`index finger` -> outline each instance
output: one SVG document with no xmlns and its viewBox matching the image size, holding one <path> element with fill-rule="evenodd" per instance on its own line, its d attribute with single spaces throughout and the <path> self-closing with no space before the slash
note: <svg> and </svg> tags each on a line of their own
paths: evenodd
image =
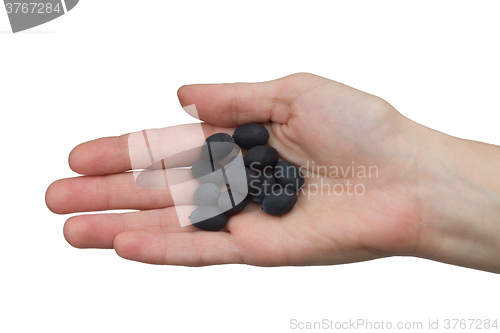
<svg viewBox="0 0 500 333">
<path fill-rule="evenodd" d="M 69 156 L 69 164 L 71 169 L 76 172 L 83 175 L 97 175 L 118 173 L 132 170 L 132 167 L 136 168 L 146 168 L 150 166 L 150 152 L 158 156 L 153 156 L 154 159 L 159 161 L 166 156 L 185 150 L 189 150 L 195 145 L 200 145 L 200 155 L 201 157 L 201 148 L 204 138 L 216 133 L 227 133 L 232 135 L 234 128 L 214 126 L 206 123 L 194 124 L 182 125 L 157 129 L 134 132 L 115 137 L 107 137 L 98 139 L 83 143 L 75 147 L 71 152 Z M 144 138 L 144 144 L 136 147 L 131 157 L 129 144 L 132 135 L 135 138 Z M 190 154 L 185 156 L 185 166 L 192 165 L 200 157 L 194 154 Z M 145 161 L 141 166 L 132 161 L 141 155 L 148 158 L 140 159 Z M 155 146 L 154 152 L 148 149 L 148 146 Z M 145 139 L 148 138 L 153 142 Z M 138 142 L 134 139 L 133 142 Z"/>
</svg>

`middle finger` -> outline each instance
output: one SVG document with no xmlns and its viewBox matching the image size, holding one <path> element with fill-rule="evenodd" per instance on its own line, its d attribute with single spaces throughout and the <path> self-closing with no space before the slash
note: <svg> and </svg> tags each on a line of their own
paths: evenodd
<svg viewBox="0 0 500 333">
<path fill-rule="evenodd" d="M 174 205 L 189 205 L 194 204 L 193 193 L 201 183 L 194 179 L 190 169 L 171 169 L 167 170 L 152 170 L 143 172 L 140 176 L 145 176 L 150 181 L 143 181 L 141 186 L 136 183 L 132 172 L 97 176 L 85 176 L 58 180 L 49 186 L 47 193 L 49 207 L 54 213 L 62 214 L 120 209 L 148 210 L 169 207 Z M 167 178 L 176 180 L 177 184 L 168 185 Z"/>
</svg>

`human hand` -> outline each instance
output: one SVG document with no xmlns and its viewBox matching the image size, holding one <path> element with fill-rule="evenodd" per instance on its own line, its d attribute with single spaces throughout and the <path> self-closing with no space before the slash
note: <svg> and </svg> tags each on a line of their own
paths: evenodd
<svg viewBox="0 0 500 333">
<path fill-rule="evenodd" d="M 422 184 L 427 184 L 417 161 L 421 148 L 422 127 L 405 118 L 384 100 L 336 82 L 310 74 L 297 74 L 264 83 L 183 86 L 177 91 L 182 106 L 195 104 L 207 135 L 218 132 L 232 133 L 235 126 L 250 122 L 263 123 L 270 133 L 269 144 L 277 149 L 281 158 L 308 169 L 305 185 L 296 205 L 290 213 L 279 217 L 264 214 L 258 205 L 250 202 L 243 212 L 231 217 L 223 232 L 198 231 L 194 226 L 180 227 L 169 190 L 151 190 L 138 187 L 132 175 L 127 143 L 128 135 L 99 139 L 79 145 L 70 154 L 69 162 L 71 169 L 86 176 L 56 181 L 47 190 L 46 203 L 54 213 L 67 213 L 119 209 L 137 209 L 141 211 L 121 214 L 103 214 L 75 216 L 67 220 L 63 231 L 67 240 L 74 247 L 113 248 L 122 257 L 147 263 L 194 266 L 231 263 L 242 263 L 261 266 L 341 264 L 395 255 L 426 255 L 422 247 L 429 248 L 425 236 L 430 228 L 421 194 L 430 192 Z"/>
</svg>

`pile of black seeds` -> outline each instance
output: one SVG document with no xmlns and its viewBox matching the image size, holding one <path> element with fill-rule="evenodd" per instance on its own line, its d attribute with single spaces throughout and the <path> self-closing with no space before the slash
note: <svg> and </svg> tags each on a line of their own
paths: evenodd
<svg viewBox="0 0 500 333">
<path fill-rule="evenodd" d="M 202 183 L 194 193 L 194 201 L 198 207 L 191 214 L 189 218 L 192 224 L 202 230 L 215 231 L 221 230 L 228 223 L 228 216 L 241 212 L 247 206 L 249 198 L 256 203 L 262 204 L 262 208 L 265 213 L 277 216 L 286 214 L 292 210 L 297 201 L 297 193 L 304 184 L 304 178 L 298 167 L 289 162 L 279 159 L 279 155 L 276 149 L 268 145 L 269 134 L 266 128 L 260 124 L 250 123 L 239 126 L 232 137 L 225 133 L 217 133 L 207 138 L 202 147 L 202 155 L 204 159 L 195 163 L 192 168 L 192 173 L 195 178 Z M 227 158 L 235 149 L 235 145 L 248 150 L 245 156 L 237 155 Z M 220 191 L 220 184 L 225 184 L 226 191 Z M 227 161 L 224 166 L 220 163 L 222 159 Z"/>
</svg>

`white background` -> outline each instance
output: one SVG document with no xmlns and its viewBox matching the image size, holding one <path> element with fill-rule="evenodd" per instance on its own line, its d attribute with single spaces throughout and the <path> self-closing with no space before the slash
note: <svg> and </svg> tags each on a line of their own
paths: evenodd
<svg viewBox="0 0 500 333">
<path fill-rule="evenodd" d="M 1 183 L 0 280 L 0 332 L 205 332 L 215 328 L 220 332 L 291 332 L 290 319 L 305 321 L 364 319 L 375 321 L 410 321 L 452 318 L 499 319 L 499 275 L 413 258 L 391 258 L 341 266 L 264 268 L 240 265 L 228 265 L 198 268 L 147 265 L 121 259 L 111 250 L 77 250 L 66 243 L 62 231 L 67 216 L 53 215 L 44 204 L 45 189 L 56 179 L 75 176 L 66 163 L 70 150 L 77 144 L 100 137 L 196 121 L 184 113 L 177 100 L 176 91 L 183 84 L 270 80 L 300 71 L 315 73 L 382 97 L 409 118 L 427 126 L 456 136 L 500 145 L 499 116 L 500 3 L 492 1 L 188 1 L 84 0 L 65 16 L 24 33 L 11 34 L 6 12 L 0 8 L 0 47 Z"/>
</svg>

